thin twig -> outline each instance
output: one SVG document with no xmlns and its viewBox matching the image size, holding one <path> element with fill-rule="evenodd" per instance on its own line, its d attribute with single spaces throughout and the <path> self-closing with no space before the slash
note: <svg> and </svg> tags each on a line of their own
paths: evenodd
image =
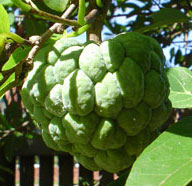
<svg viewBox="0 0 192 186">
<path fill-rule="evenodd" d="M 173 41 L 173 43 L 192 43 L 192 40 L 188 40 L 186 41 Z"/>
<path fill-rule="evenodd" d="M 58 20 L 62 20 L 61 22 L 53 24 L 47 31 L 40 36 L 33 36 L 27 40 L 26 39 L 26 43 L 31 45 L 33 46 L 31 50 L 29 52 L 26 58 L 11 69 L 6 71 L 2 71 L 2 72 L 4 75 L 4 76 L 3 80 L 7 80 L 15 71 L 15 82 L 13 82 L 11 86 L 16 86 L 20 84 L 25 76 L 26 73 L 31 69 L 33 65 L 33 61 L 35 56 L 40 49 L 47 40 L 55 33 L 62 33 L 64 30 L 64 23 L 68 24 L 69 23 L 74 23 L 74 21 L 64 22 L 69 19 L 67 19 L 77 7 L 77 4 L 74 3 L 69 6 L 69 7 L 59 19 L 57 15 Z M 85 19 L 87 23 L 91 23 L 95 21 L 98 17 L 98 15 L 101 20 L 100 10 L 96 9 L 92 9 L 94 10 L 91 10 L 85 18 Z M 77 26 L 79 26 L 75 23 L 74 25 Z M 1 86 L 1 81 L 0 84 Z"/>
<path fill-rule="evenodd" d="M 52 34 L 57 33 L 58 33 L 58 30 L 60 34 L 61 30 L 63 30 L 64 26 L 64 25 L 60 23 L 56 23 L 50 27 L 46 32 L 41 35 L 41 37 L 40 37 L 35 41 L 38 42 L 39 40 L 39 44 L 34 46 L 33 47 L 28 54 L 28 55 L 25 61 L 26 61 L 26 62 L 31 64 L 32 63 L 35 56 L 38 51 L 42 46 L 52 35 Z M 70 16 L 72 12 L 76 9 L 76 5 L 75 4 L 71 4 L 69 7 L 61 17 L 62 18 L 64 19 Z"/>
<path fill-rule="evenodd" d="M 14 133 L 14 132 L 18 132 L 23 130 L 24 129 L 31 124 L 29 123 L 31 122 L 27 121 L 23 123 L 22 122 L 21 126 L 20 126 L 17 128 L 8 130 L 4 130 L 3 133 L 3 134 L 0 138 L 0 140 L 2 140 L 6 138 L 8 136 Z"/>
<path fill-rule="evenodd" d="M 40 16 L 51 21 L 55 22 L 60 23 L 71 26 L 75 26 L 79 27 L 80 26 L 76 20 L 72 20 L 57 16 L 58 15 L 54 15 L 40 10 L 37 10 L 33 8 L 32 7 L 30 12 L 33 14 L 39 15 Z"/>
<path fill-rule="evenodd" d="M 161 9 L 161 5 L 160 2 L 155 2 L 157 1 L 153 0 L 152 1 L 154 4 L 155 5 L 160 9 Z"/>
<path fill-rule="evenodd" d="M 102 9 L 100 9 L 99 16 L 98 14 L 96 18 L 95 19 L 93 25 L 92 23 L 90 28 L 87 32 L 87 40 L 91 40 L 97 42 L 97 43 L 101 43 L 102 39 L 101 36 L 101 32 L 103 25 L 103 23 L 107 15 L 107 12 L 112 1 L 113 0 L 106 0 L 102 2 L 104 3 L 104 5 Z M 90 0 L 89 3 L 90 1 L 88 9 L 89 12 L 94 9 L 97 9 L 98 8 L 94 0 Z"/>
<path fill-rule="evenodd" d="M 185 56 L 187 53 L 187 44 L 188 36 L 188 32 L 185 32 L 184 36 L 185 46 Z"/>
<path fill-rule="evenodd" d="M 20 83 L 21 79 L 25 74 L 27 72 L 32 68 L 32 64 L 35 56 L 39 50 L 43 45 L 54 33 L 58 33 L 58 29 L 59 31 L 63 30 L 64 26 L 64 24 L 62 23 L 55 23 L 43 34 L 35 38 L 37 39 L 32 42 L 33 41 L 25 41 L 29 44 L 35 43 L 34 44 L 34 45 L 30 51 L 25 59 L 9 70 L 5 71 L 2 71 L 2 72 L 4 76 L 3 80 L 0 81 L 0 85 L 2 85 L 15 71 L 15 82 L 13 82 L 11 86 L 13 87 Z M 76 9 L 76 5 L 75 4 L 71 4 L 61 17 L 61 18 L 65 20 L 66 18 L 70 16 L 72 12 Z"/>
<path fill-rule="evenodd" d="M 188 32 L 185 32 L 184 34 L 185 48 L 185 55 L 184 60 L 182 64 L 183 66 L 187 66 L 187 59 L 186 59 L 188 47 L 188 42 L 187 44 L 188 36 Z"/>
</svg>

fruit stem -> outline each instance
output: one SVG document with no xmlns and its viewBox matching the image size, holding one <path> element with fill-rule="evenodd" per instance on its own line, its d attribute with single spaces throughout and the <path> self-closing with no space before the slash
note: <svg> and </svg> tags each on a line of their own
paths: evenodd
<svg viewBox="0 0 192 186">
<path fill-rule="evenodd" d="M 104 21 L 106 17 L 108 9 L 109 9 L 109 6 L 111 2 L 111 0 L 107 0 L 103 1 L 103 8 L 100 9 L 100 13 L 99 14 L 96 18 L 94 22 L 92 23 L 90 28 L 87 32 L 87 40 L 91 40 L 97 42 L 95 43 L 100 43 L 102 42 L 102 38 L 101 33 Z M 95 0 L 90 0 L 90 3 L 88 9 L 89 12 L 94 9 L 98 9 L 98 7 Z"/>
</svg>

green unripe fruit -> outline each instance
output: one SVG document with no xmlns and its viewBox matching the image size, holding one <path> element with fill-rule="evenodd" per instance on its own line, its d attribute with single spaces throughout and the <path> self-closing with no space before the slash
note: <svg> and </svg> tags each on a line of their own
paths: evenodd
<svg viewBox="0 0 192 186">
<path fill-rule="evenodd" d="M 33 70 L 29 73 L 22 89 L 22 94 L 23 102 L 25 106 L 42 131 L 42 136 L 47 146 L 56 150 L 61 151 L 68 152 L 75 157 L 82 165 L 91 170 L 105 170 L 109 172 L 119 172 L 131 166 L 135 159 L 151 141 L 151 137 L 155 130 L 162 126 L 168 118 L 171 112 L 171 104 L 168 99 L 169 91 L 169 85 L 164 68 L 165 59 L 162 50 L 157 42 L 152 38 L 133 32 L 119 34 L 114 38 L 103 42 L 100 46 L 92 42 L 82 44 L 71 38 L 63 38 L 57 41 L 52 45 L 48 45 L 39 51 L 35 58 Z"/>
</svg>

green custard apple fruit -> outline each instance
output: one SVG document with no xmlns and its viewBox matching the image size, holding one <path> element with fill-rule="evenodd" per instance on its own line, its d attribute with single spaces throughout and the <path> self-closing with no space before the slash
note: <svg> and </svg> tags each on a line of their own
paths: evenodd
<svg viewBox="0 0 192 186">
<path fill-rule="evenodd" d="M 24 105 L 41 130 L 43 139 L 47 146 L 55 150 L 67 152 L 74 156 L 85 168 L 92 170 L 105 170 L 112 173 L 121 171 L 131 166 L 136 158 L 151 141 L 151 137 L 155 130 L 162 126 L 168 118 L 171 112 L 171 104 L 168 99 L 169 91 L 169 83 L 164 69 L 165 59 L 162 50 L 157 41 L 152 38 L 140 34 L 135 32 L 121 33 L 112 39 L 105 41 L 99 45 L 93 42 L 89 42 L 82 44 L 71 38 L 61 38 L 53 44 L 47 45 L 39 51 L 35 58 L 33 70 L 28 75 L 22 89 L 22 98 Z"/>
</svg>

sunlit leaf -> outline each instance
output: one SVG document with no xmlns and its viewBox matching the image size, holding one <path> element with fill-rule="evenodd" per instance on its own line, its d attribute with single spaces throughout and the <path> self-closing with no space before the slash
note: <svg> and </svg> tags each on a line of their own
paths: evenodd
<svg viewBox="0 0 192 186">
<path fill-rule="evenodd" d="M 9 32 L 10 27 L 8 14 L 7 13 L 2 4 L 0 4 L 0 33 L 5 33 Z"/>
<path fill-rule="evenodd" d="M 24 60 L 28 53 L 31 48 L 32 47 L 27 46 L 24 46 L 20 47 L 15 50 L 14 51 L 11 55 L 10 57 L 3 67 L 2 70 L 8 70 L 12 68 L 21 61 Z"/>
<path fill-rule="evenodd" d="M 8 13 L 8 15 L 10 24 L 11 26 L 14 22 L 15 17 L 13 13 Z"/>
<path fill-rule="evenodd" d="M 167 73 L 170 84 L 170 94 L 169 99 L 171 100 L 173 108 L 191 108 L 192 106 L 192 73 L 188 68 L 182 67 L 174 67 L 176 68 L 171 68 L 167 70 Z"/>
<path fill-rule="evenodd" d="M 9 38 L 18 43 L 22 44 L 25 40 L 26 39 L 24 39 L 20 36 L 14 33 L 10 32 L 4 34 L 8 37 L 6 38 Z"/>
<path fill-rule="evenodd" d="M 68 5 L 69 1 L 70 0 L 53 0 L 55 1 L 51 0 L 43 0 L 44 3 L 50 8 L 56 11 L 61 12 L 65 10 L 67 5 Z"/>
<path fill-rule="evenodd" d="M 12 73 L 8 79 L 3 83 L 4 84 L 0 86 L 0 98 L 2 98 L 6 92 L 7 91 L 12 88 L 15 84 L 15 73 Z"/>
<path fill-rule="evenodd" d="M 148 146 L 138 158 L 134 164 L 125 186 L 184 186 L 192 180 L 192 117 L 187 117 L 175 124 L 169 129 L 165 132 L 160 135 L 152 144 Z"/>
<path fill-rule="evenodd" d="M 11 0 L 0 0 L 0 4 L 7 6 L 11 6 L 13 4 Z"/>
</svg>

